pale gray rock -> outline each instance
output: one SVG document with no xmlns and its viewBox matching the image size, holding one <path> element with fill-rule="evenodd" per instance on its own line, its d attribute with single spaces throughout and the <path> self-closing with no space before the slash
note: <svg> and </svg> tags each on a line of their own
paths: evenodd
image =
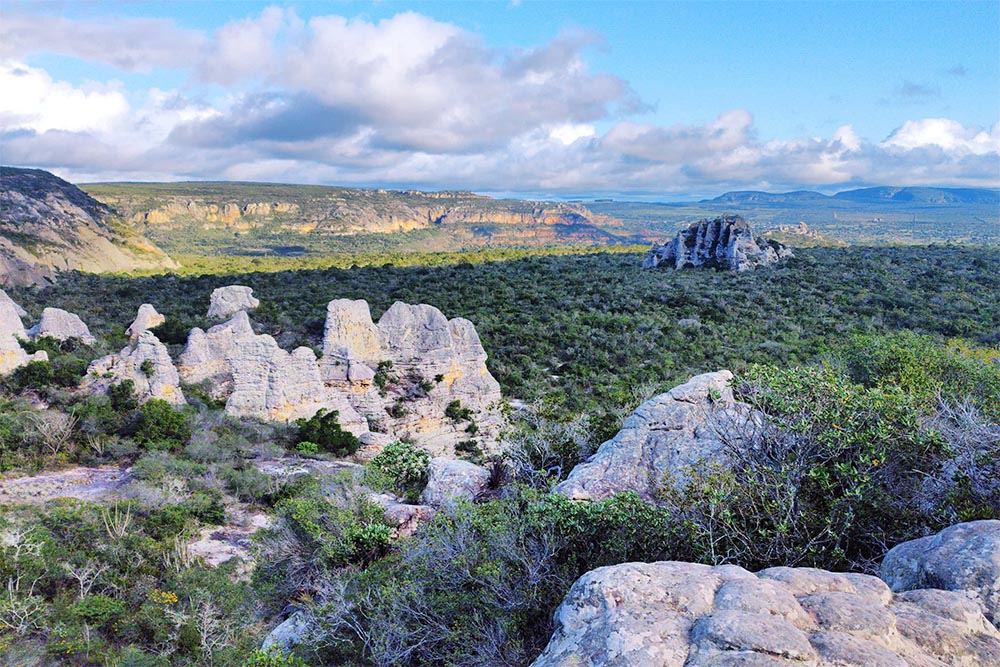
<svg viewBox="0 0 1000 667">
<path fill-rule="evenodd" d="M 890 550 L 882 562 L 880 575 L 893 591 L 907 591 L 919 589 L 939 589 L 962 592 L 981 605 L 986 617 L 996 626 L 1000 626 L 1000 520 L 983 520 L 959 524 L 950 527 L 934 535 L 900 544 Z"/>
<path fill-rule="evenodd" d="M 362 300 L 338 299 L 329 302 L 324 330 L 322 372 L 324 380 L 349 381 L 353 383 L 370 382 L 374 376 L 373 366 L 377 367 L 378 362 L 383 360 L 383 344 L 381 336 L 372 319 L 368 303 Z"/>
<path fill-rule="evenodd" d="M 489 471 L 468 461 L 439 457 L 431 459 L 428 469 L 428 483 L 421 495 L 421 502 L 426 505 L 440 506 L 452 500 L 461 499 L 473 500 L 486 488 L 490 477 Z"/>
<path fill-rule="evenodd" d="M 1000 665 L 1000 632 L 986 621 L 977 607 L 957 593 L 939 591 L 893 595 L 880 580 L 864 575 L 840 575 L 813 569 L 773 568 L 755 575 L 732 565 L 715 567 L 681 562 L 625 563 L 593 570 L 576 581 L 555 613 L 555 633 L 533 667 L 702 667 L 714 666 L 897 667 Z"/>
<path fill-rule="evenodd" d="M 28 333 L 32 340 L 48 337 L 61 341 L 76 338 L 86 345 L 93 345 L 96 341 L 89 331 L 88 327 L 76 314 L 57 308 L 46 307 L 43 311 L 39 323 L 30 329 Z"/>
<path fill-rule="evenodd" d="M 30 355 L 21 347 L 20 341 L 29 338 L 20 316 L 25 311 L 0 289 L 0 335 L 0 375 L 5 375 L 32 361 L 46 361 L 48 357 L 46 351 L 39 351 Z"/>
<path fill-rule="evenodd" d="M 111 385 L 130 380 L 134 383 L 137 396 L 142 402 L 156 397 L 174 405 L 185 405 L 186 400 L 180 387 L 180 377 L 166 347 L 150 330 L 142 332 L 135 341 L 117 353 L 93 361 L 88 368 L 88 373 L 81 386 L 83 390 L 91 392 L 106 392 Z"/>
<path fill-rule="evenodd" d="M 259 300 L 252 296 L 252 288 L 245 286 L 231 285 L 215 289 L 212 293 L 207 318 L 214 320 L 221 320 L 226 319 L 241 311 L 251 311 L 259 307 Z"/>
<path fill-rule="evenodd" d="M 729 429 L 740 420 L 750 418 L 746 406 L 735 401 L 729 383 L 733 376 L 728 369 L 700 375 L 642 404 L 625 422 L 622 429 L 613 439 L 602 444 L 593 456 L 574 468 L 566 480 L 557 486 L 556 491 L 576 500 L 596 500 L 626 491 L 636 492 L 645 499 L 652 500 L 662 484 L 681 485 L 692 468 L 708 464 L 724 462 L 724 445 L 720 438 L 720 429 Z"/>
<path fill-rule="evenodd" d="M 227 322 L 213 326 L 206 332 L 199 328 L 190 330 L 185 348 L 178 360 L 178 369 L 181 377 L 186 383 L 199 384 L 207 381 L 212 397 L 218 400 L 228 397 L 233 392 L 233 367 L 228 357 L 243 345 L 252 342 L 256 337 L 247 314 L 241 311 L 237 313 Z"/>
<path fill-rule="evenodd" d="M 162 314 L 158 313 L 153 305 L 147 303 L 140 306 L 135 319 L 126 330 L 126 333 L 134 343 L 144 331 L 157 327 L 165 322 L 165 318 Z"/>
<path fill-rule="evenodd" d="M 0 311 L 6 308 L 11 309 L 21 318 L 27 317 L 27 312 L 1 289 L 0 291 Z"/>
<path fill-rule="evenodd" d="M 668 267 L 678 269 L 690 267 L 710 266 L 728 268 L 741 271 L 776 262 L 792 254 L 790 250 L 777 241 L 754 237 L 751 228 L 741 216 L 727 215 L 712 220 L 704 219 L 679 232 L 673 240 L 665 244 L 653 246 L 643 263 L 643 268 Z"/>
<path fill-rule="evenodd" d="M 261 647 L 264 651 L 273 649 L 284 650 L 289 650 L 306 640 L 312 627 L 309 616 L 301 611 L 296 611 L 277 626 L 264 638 Z"/>
</svg>

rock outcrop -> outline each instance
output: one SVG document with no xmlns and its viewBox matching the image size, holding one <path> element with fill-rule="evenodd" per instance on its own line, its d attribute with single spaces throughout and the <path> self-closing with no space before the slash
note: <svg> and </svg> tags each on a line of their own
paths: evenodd
<svg viewBox="0 0 1000 667">
<path fill-rule="evenodd" d="M 952 526 L 935 535 L 903 543 L 890 550 L 882 562 L 880 575 L 894 592 L 929 588 L 960 592 L 979 604 L 986 616 L 995 626 L 1000 627 L 1000 520 L 982 520 Z"/>
<path fill-rule="evenodd" d="M 626 420 L 621 431 L 611 440 L 606 442 L 585 462 L 575 467 L 565 481 L 558 485 L 556 491 L 576 500 L 597 500 L 625 491 L 634 491 L 647 500 L 652 500 L 662 483 L 682 484 L 688 470 L 703 463 L 720 462 L 724 459 L 724 445 L 720 438 L 721 429 L 731 428 L 741 420 L 753 418 L 746 406 L 735 401 L 729 382 L 733 376 L 728 369 L 696 376 L 687 382 L 643 403 Z"/>
<path fill-rule="evenodd" d="M 772 568 L 753 574 L 733 564 L 715 567 L 682 562 L 627 563 L 593 570 L 576 581 L 555 614 L 555 634 L 533 667 L 700 667 L 717 666 L 890 667 L 960 665 L 969 667 L 1000 664 L 1000 632 L 987 621 L 975 603 L 958 593 L 923 589 L 894 594 L 880 579 L 868 575 L 834 573 L 810 568 Z"/>
<path fill-rule="evenodd" d="M 94 199 L 73 185 L 45 171 L 0 166 L 0 284 L 23 285 L 49 282 L 62 270 L 79 270 L 92 272 L 129 270 L 141 268 L 171 268 L 177 265 L 151 242 L 136 233 L 128 231 L 112 209 Z"/>
<path fill-rule="evenodd" d="M 780 259 L 791 256 L 791 251 L 777 241 L 754 237 L 751 228 L 741 216 L 728 215 L 711 220 L 704 219 L 677 234 L 673 240 L 664 244 L 653 246 L 643 263 L 644 268 L 668 267 L 678 269 L 704 266 L 733 269 L 741 271 L 776 262 Z"/>
<path fill-rule="evenodd" d="M 47 353 L 43 350 L 30 355 L 20 345 L 20 340 L 27 340 L 28 336 L 21 319 L 26 312 L 4 292 L 0 289 L 0 375 L 5 375 L 20 367 L 25 365 L 32 361 L 44 361 L 48 359 Z"/>
<path fill-rule="evenodd" d="M 252 296 L 252 288 L 238 285 L 231 285 L 215 289 L 211 294 L 210 305 L 207 315 L 208 319 L 217 321 L 227 319 L 239 312 L 246 312 L 254 310 L 259 306 L 259 300 Z"/>
<path fill-rule="evenodd" d="M 27 332 L 33 341 L 47 336 L 56 340 L 63 341 L 73 338 L 79 339 L 84 345 L 92 345 L 97 341 L 91 334 L 86 324 L 76 314 L 57 308 L 48 307 L 43 310 L 40 322 Z"/>
<path fill-rule="evenodd" d="M 398 434 L 409 433 L 416 443 L 437 455 L 453 456 L 456 443 L 477 438 L 486 450 L 493 447 L 502 421 L 497 409 L 500 398 L 500 386 L 486 367 L 487 355 L 471 322 L 461 318 L 449 320 L 435 307 L 427 305 L 393 304 L 375 325 L 366 301 L 341 299 L 329 302 L 323 346 L 322 377 L 329 387 L 346 395 L 357 411 L 382 425 L 387 432 Z M 456 400 L 460 408 L 451 412 L 466 415 L 462 420 L 448 417 L 446 412 Z M 376 372 L 381 372 L 381 387 L 375 384 Z M 473 420 L 476 426 L 473 434 L 468 431 Z"/>
<path fill-rule="evenodd" d="M 150 330 L 141 330 L 129 344 L 118 353 L 94 360 L 89 367 L 81 388 L 92 393 L 105 392 L 113 385 L 129 380 L 134 383 L 136 394 L 141 401 L 157 398 L 175 405 L 185 405 L 186 400 L 180 387 L 180 377 L 167 348 Z M 142 307 L 135 320 L 142 320 Z"/>
<path fill-rule="evenodd" d="M 490 478 L 489 471 L 468 461 L 438 457 L 431 460 L 428 469 L 428 483 L 421 495 L 420 501 L 426 505 L 439 506 L 453 500 L 461 499 L 474 500 L 486 487 Z"/>
<path fill-rule="evenodd" d="M 165 317 L 156 311 L 155 307 L 147 303 L 140 306 L 135 319 L 126 330 L 126 333 L 129 337 L 131 341 L 135 342 L 144 331 L 157 327 L 165 322 Z"/>
</svg>

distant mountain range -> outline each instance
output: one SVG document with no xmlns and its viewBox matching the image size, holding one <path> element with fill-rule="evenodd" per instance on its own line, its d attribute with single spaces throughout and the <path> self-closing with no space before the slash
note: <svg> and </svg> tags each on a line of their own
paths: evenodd
<svg viewBox="0 0 1000 667">
<path fill-rule="evenodd" d="M 893 203 L 940 205 L 1000 205 L 1000 190 L 971 188 L 899 187 L 881 186 L 845 191 L 832 195 L 825 195 L 812 191 L 797 191 L 785 193 L 770 193 L 758 191 L 732 191 L 715 198 L 698 202 L 704 204 L 757 205 L 779 204 L 784 205 L 814 205 L 820 202 L 845 201 L 874 204 Z"/>
</svg>

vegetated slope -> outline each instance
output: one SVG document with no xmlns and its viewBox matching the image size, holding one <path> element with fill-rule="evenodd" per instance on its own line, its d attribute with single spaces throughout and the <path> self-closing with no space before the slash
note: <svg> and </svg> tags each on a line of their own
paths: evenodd
<svg viewBox="0 0 1000 667">
<path fill-rule="evenodd" d="M 41 282 L 53 277 L 57 271 L 72 269 L 91 272 L 132 270 L 174 266 L 173 262 L 157 247 L 121 224 L 114 211 L 71 184 L 46 171 L 0 166 L 0 284 L 29 284 Z"/>
<path fill-rule="evenodd" d="M 604 201 L 588 203 L 588 207 L 596 213 L 620 218 L 628 232 L 649 241 L 660 241 L 701 218 L 712 218 L 724 213 L 738 213 L 750 221 L 763 233 L 804 223 L 830 241 L 866 244 L 912 244 L 952 242 L 986 245 L 1000 245 L 1000 191 L 993 189 L 973 189 L 910 187 L 877 187 L 842 192 L 832 196 L 809 191 L 782 193 L 743 191 L 729 192 L 713 199 L 682 203 L 660 203 Z"/>
<path fill-rule="evenodd" d="M 451 315 L 469 318 L 475 325 L 489 356 L 488 365 L 508 398 L 542 400 L 567 411 L 605 409 L 630 400 L 634 391 L 647 385 L 666 387 L 699 373 L 725 367 L 737 371 L 753 362 L 783 364 L 818 360 L 853 333 L 877 333 L 902 329 L 943 336 L 968 338 L 990 346 L 1000 343 L 1000 254 L 992 249 L 951 247 L 805 248 L 781 265 L 746 273 L 695 270 L 655 272 L 641 270 L 644 253 L 600 253 L 588 255 L 532 257 L 509 261 L 429 267 L 378 266 L 222 276 L 153 276 L 139 279 L 110 276 L 84 276 L 40 292 L 8 291 L 35 318 L 45 305 L 76 311 L 99 337 L 131 319 L 140 303 L 152 302 L 168 319 L 157 335 L 170 343 L 183 343 L 191 326 L 202 326 L 212 288 L 234 283 L 251 286 L 262 304 L 254 318 L 286 348 L 320 345 L 328 301 L 337 298 L 367 299 L 376 319 L 396 301 L 432 304 Z"/>
<path fill-rule="evenodd" d="M 213 255 L 294 254 L 339 251 L 410 249 L 446 251 L 490 246 L 601 245 L 620 242 L 621 224 L 612 218 L 596 215 L 580 204 L 495 199 L 466 192 L 432 192 L 373 190 L 322 186 L 209 182 L 201 183 L 121 183 L 84 185 L 88 193 L 121 211 L 128 224 L 172 252 Z"/>
</svg>

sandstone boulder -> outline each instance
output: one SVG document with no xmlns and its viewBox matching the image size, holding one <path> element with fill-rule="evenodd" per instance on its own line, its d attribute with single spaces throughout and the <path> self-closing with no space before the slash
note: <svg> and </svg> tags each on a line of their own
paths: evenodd
<svg viewBox="0 0 1000 667">
<path fill-rule="evenodd" d="M 241 311 L 252 311 L 258 307 L 259 301 L 252 296 L 252 288 L 244 286 L 231 285 L 215 289 L 212 293 L 207 317 L 212 320 L 221 320 L 226 319 Z"/>
<path fill-rule="evenodd" d="M 134 343 L 144 331 L 157 327 L 165 322 L 165 317 L 156 311 L 155 307 L 147 303 L 140 306 L 135 319 L 126 330 L 126 333 Z"/>
<path fill-rule="evenodd" d="M 468 461 L 438 457 L 432 459 L 428 468 L 428 483 L 421 495 L 421 502 L 426 505 L 439 506 L 456 499 L 474 500 L 486 487 L 490 478 L 489 471 Z"/>
<path fill-rule="evenodd" d="M 872 576 L 838 574 L 807 568 L 771 568 L 755 575 L 732 564 L 714 567 L 682 562 L 631 563 L 595 569 L 576 581 L 555 614 L 555 633 L 534 667 L 699 667 L 718 666 L 889 667 L 1000 664 L 1000 634 L 969 600 L 959 594 L 943 591 L 924 591 L 894 595 L 882 581 Z"/>
<path fill-rule="evenodd" d="M 0 289 L 0 375 L 5 375 L 22 366 L 32 361 L 44 361 L 48 359 L 46 351 L 39 351 L 29 356 L 21 346 L 20 341 L 29 338 L 20 318 L 25 311 Z"/>
<path fill-rule="evenodd" d="M 363 300 L 336 299 L 328 303 L 324 333 L 322 373 L 325 380 L 336 381 L 349 381 L 353 383 L 370 382 L 374 376 L 374 369 L 383 358 L 383 344 L 381 335 L 372 320 L 368 303 Z"/>
<path fill-rule="evenodd" d="M 264 638 L 261 648 L 266 651 L 274 649 L 285 651 L 290 650 L 306 640 L 312 626 L 308 615 L 302 611 L 294 611 L 287 619 L 277 626 Z"/>
<path fill-rule="evenodd" d="M 229 358 L 230 354 L 236 352 L 240 346 L 253 341 L 256 337 L 247 314 L 242 311 L 235 314 L 229 321 L 212 327 L 207 332 L 195 327 L 189 332 L 187 344 L 178 361 L 178 369 L 181 377 L 188 383 L 197 384 L 208 381 L 210 394 L 216 399 L 220 400 L 228 397 L 233 392 L 233 369 Z"/>
<path fill-rule="evenodd" d="M 44 337 L 48 337 L 61 341 L 76 338 L 86 345 L 93 345 L 96 341 L 89 331 L 88 327 L 76 314 L 57 308 L 46 307 L 43 311 L 40 322 L 29 330 L 28 333 L 34 341 Z"/>
<path fill-rule="evenodd" d="M 745 405 L 735 402 L 729 382 L 733 376 L 727 369 L 697 376 L 685 383 L 644 403 L 626 420 L 622 429 L 613 439 L 602 444 L 595 454 L 574 469 L 565 481 L 558 485 L 556 491 L 576 500 L 596 500 L 626 491 L 634 491 L 647 500 L 653 499 L 659 486 L 666 482 L 681 484 L 692 467 L 724 460 L 724 445 L 720 437 L 720 429 L 729 428 L 739 420 L 749 418 Z"/>
<path fill-rule="evenodd" d="M 911 591 L 917 589 L 938 589 L 961 592 L 979 604 L 987 617 L 994 625 L 1000 627 L 1000 520 L 983 520 L 954 525 L 934 535 L 903 543 L 890 550 L 883 561 L 880 574 L 893 591 Z"/>
<path fill-rule="evenodd" d="M 143 401 L 153 398 L 161 399 L 175 405 L 184 405 L 186 401 L 180 386 L 180 377 L 165 345 L 151 331 L 147 330 L 141 333 L 135 342 L 127 346 L 117 353 L 93 361 L 88 368 L 88 374 L 81 386 L 85 390 L 93 392 L 100 391 L 107 391 L 111 385 L 130 380 L 134 383 L 137 396 Z"/>
<path fill-rule="evenodd" d="M 777 241 L 754 237 L 751 228 L 741 216 L 727 215 L 712 220 L 704 219 L 679 232 L 673 240 L 665 244 L 653 246 L 643 263 L 644 268 L 682 268 L 707 266 L 732 269 L 741 271 L 776 262 L 780 259 L 791 256 L 791 251 Z"/>
</svg>

